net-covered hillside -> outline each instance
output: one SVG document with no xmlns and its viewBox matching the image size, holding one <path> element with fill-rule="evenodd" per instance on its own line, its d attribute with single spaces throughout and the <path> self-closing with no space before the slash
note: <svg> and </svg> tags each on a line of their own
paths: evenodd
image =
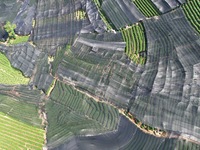
<svg viewBox="0 0 200 150">
<path fill-rule="evenodd" d="M 186 3 L 187 0 L 151 0 L 154 5 L 158 8 L 160 12 L 165 13 L 170 11 L 174 9 L 182 4 Z"/>
<path fill-rule="evenodd" d="M 55 150 L 63 150 L 67 149 L 74 150 L 83 150 L 88 149 L 97 150 L 101 150 L 105 148 L 112 150 L 125 150 L 140 149 L 147 150 L 151 149 L 168 150 L 181 149 L 179 150 L 186 149 L 199 150 L 199 145 L 182 140 L 178 140 L 174 138 L 160 138 L 145 134 L 140 130 L 126 118 L 124 116 L 120 116 L 120 119 L 119 124 L 117 130 L 111 132 L 105 133 L 98 135 L 90 135 L 75 136 L 69 140 L 65 143 L 55 148 L 52 149 Z"/>
<path fill-rule="evenodd" d="M 38 1 L 37 4 L 36 22 L 35 27 L 32 34 L 32 39 L 35 44 L 40 47 L 47 51 L 50 55 L 54 55 L 57 48 L 66 44 L 72 44 L 75 36 L 81 32 L 85 33 L 92 32 L 105 32 L 106 27 L 99 16 L 98 10 L 92 0 L 83 1 L 79 0 L 66 0 L 68 1 L 58 0 L 59 1 L 52 0 L 48 1 L 44 0 L 42 1 Z M 86 13 L 85 17 L 77 17 L 77 11 L 83 11 Z"/>
<path fill-rule="evenodd" d="M 192 138 L 198 141 L 200 136 L 199 127 L 200 127 L 198 114 L 199 104 L 198 100 L 199 96 L 199 80 L 200 74 L 199 70 L 200 62 L 200 47 L 199 42 L 200 38 L 198 33 L 194 30 L 186 19 L 181 8 L 175 11 L 164 15 L 158 18 L 154 18 L 144 21 L 148 43 L 147 52 L 147 61 L 145 66 L 145 70 L 142 74 L 134 97 L 131 102 L 131 107 L 130 112 L 134 114 L 143 122 L 162 129 L 179 132 L 179 133 L 191 135 Z"/>
<path fill-rule="evenodd" d="M 1 0 L 0 5 L 0 52 L 1 56 L 0 63 L 0 92 L 0 149 L 12 149 L 16 147 L 20 149 L 43 149 L 68 150 L 146 150 L 172 150 L 177 149 L 200 150 L 200 124 L 199 115 L 200 105 L 199 101 L 200 95 L 200 60 L 199 9 L 199 0 L 193 0 L 104 0 L 26 0 L 22 1 L 12 0 Z M 4 28 L 5 21 L 9 21 L 17 26 L 14 31 L 17 35 L 17 39 L 12 39 Z M 19 35 L 26 35 L 26 40 L 19 40 L 25 38 Z M 21 82 L 26 76 L 27 82 Z M 10 41 L 14 41 L 10 46 Z"/>
<path fill-rule="evenodd" d="M 137 22 L 145 18 L 144 17 L 142 14 L 134 4 L 135 3 L 131 3 L 131 1 L 127 0 L 104 0 L 102 3 L 102 9 L 105 13 L 105 14 L 111 21 L 114 25 L 116 29 L 119 29 L 123 27 Z"/>
<path fill-rule="evenodd" d="M 60 80 L 71 83 L 74 83 L 76 87 L 83 91 L 91 94 L 98 97 L 104 101 L 107 101 L 116 105 L 123 108 L 127 108 L 131 94 L 132 89 L 132 85 L 136 82 L 137 78 L 133 79 L 135 75 L 140 70 L 134 70 L 135 65 L 131 64 L 124 52 L 125 44 L 120 33 L 112 34 L 108 34 L 106 33 L 101 35 L 97 34 L 84 34 L 79 37 L 74 44 L 70 49 L 71 50 L 66 52 L 57 70 L 56 75 Z"/>
</svg>

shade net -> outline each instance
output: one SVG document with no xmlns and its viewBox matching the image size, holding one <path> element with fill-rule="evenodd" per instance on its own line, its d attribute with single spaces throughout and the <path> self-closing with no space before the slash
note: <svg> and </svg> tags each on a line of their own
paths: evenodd
<svg viewBox="0 0 200 150">
<path fill-rule="evenodd" d="M 199 36 L 190 25 L 185 18 L 181 9 L 177 9 L 176 11 L 163 15 L 160 17 L 151 19 L 144 21 L 148 43 L 147 61 L 145 67 L 145 71 L 143 72 L 139 81 L 136 93 L 131 103 L 131 113 L 135 114 L 139 120 L 156 127 L 166 130 L 174 131 L 180 133 L 184 133 L 189 135 L 193 138 L 198 141 L 200 136 L 199 127 L 200 127 L 198 113 L 199 115 L 199 77 L 200 55 L 199 48 L 200 50 Z"/>
<path fill-rule="evenodd" d="M 186 0 L 151 0 L 160 11 L 160 12 L 165 13 L 177 7 L 186 2 Z"/>
</svg>

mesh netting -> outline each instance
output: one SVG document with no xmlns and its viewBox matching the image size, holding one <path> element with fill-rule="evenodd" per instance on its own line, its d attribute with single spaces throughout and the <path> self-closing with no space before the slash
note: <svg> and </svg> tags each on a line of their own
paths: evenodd
<svg viewBox="0 0 200 150">
<path fill-rule="evenodd" d="M 23 44 L 19 44 L 14 46 L 10 46 L 8 47 L 3 45 L 1 46 L 0 44 L 0 51 L 4 52 L 10 61 L 12 66 L 22 71 L 25 76 L 27 77 L 31 77 L 33 75 L 33 71 L 35 67 L 39 56 L 41 52 L 36 48 L 30 44 L 29 43 L 25 43 Z"/>
<path fill-rule="evenodd" d="M 160 12 L 165 13 L 173 9 L 186 2 L 186 0 L 151 0 L 160 11 Z"/>
<path fill-rule="evenodd" d="M 102 9 L 103 9 L 105 13 L 117 29 L 119 29 L 125 26 L 138 22 L 140 20 L 144 19 L 144 17 L 140 11 L 138 9 L 131 1 L 127 0 L 104 0 L 102 4 Z M 114 8 L 116 9 L 113 9 Z"/>
<path fill-rule="evenodd" d="M 181 9 L 178 9 L 172 13 L 169 13 L 158 18 L 154 18 L 144 21 L 144 25 L 146 29 L 146 33 L 148 41 L 148 48 L 147 61 L 144 72 L 143 72 L 139 82 L 135 98 L 131 108 L 131 112 L 144 122 L 153 126 L 168 130 L 185 133 L 191 135 L 195 140 L 199 140 L 200 136 L 199 127 L 200 127 L 198 115 L 199 104 L 198 100 L 200 95 L 199 94 L 200 90 L 198 81 L 200 77 L 199 71 L 200 57 L 199 49 L 200 49 L 198 33 L 194 31 L 185 18 Z"/>
</svg>

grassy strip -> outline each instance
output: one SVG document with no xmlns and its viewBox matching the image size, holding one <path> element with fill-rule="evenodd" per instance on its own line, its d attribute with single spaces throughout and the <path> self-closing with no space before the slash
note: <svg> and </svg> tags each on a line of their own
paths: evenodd
<svg viewBox="0 0 200 150">
<path fill-rule="evenodd" d="M 0 113 L 0 141 L 4 141 L 5 142 L 0 143 L 0 147 L 6 146 L 7 147 L 14 147 L 20 149 L 33 149 L 37 150 L 42 149 L 42 148 L 44 141 L 44 131 L 41 129 L 27 125 L 16 120 L 1 112 Z M 30 131 L 33 131 L 35 132 L 33 135 Z M 28 132 L 27 131 L 27 130 L 31 130 Z M 36 132 L 38 134 L 35 134 Z"/>
<path fill-rule="evenodd" d="M 132 1 L 138 8 L 146 17 L 149 17 L 161 15 L 161 13 L 155 5 L 149 0 L 132 0 Z"/>
<path fill-rule="evenodd" d="M 146 40 L 144 32 L 144 28 L 142 24 L 140 22 L 140 24 L 125 28 L 121 30 L 122 35 L 124 40 L 126 43 L 125 53 L 126 53 L 129 58 L 133 61 L 138 64 L 144 64 L 146 59 L 145 57 L 139 54 L 146 51 Z"/>
<path fill-rule="evenodd" d="M 189 1 L 183 5 L 182 6 L 183 10 L 185 14 L 185 15 L 189 21 L 196 30 L 196 31 L 200 33 L 200 14 L 199 16 L 200 8 L 200 1 L 198 0 L 193 0 Z"/>
<path fill-rule="evenodd" d="M 8 84 L 12 85 L 19 84 L 28 84 L 29 80 L 29 78 L 25 78 L 20 71 L 12 67 L 9 61 L 5 55 L 1 53 L 0 54 L 0 84 Z"/>
<path fill-rule="evenodd" d="M 7 42 L 12 45 L 13 45 L 21 43 L 27 42 L 29 38 L 29 34 L 28 36 L 17 36 L 16 34 L 16 39 L 11 39 Z"/>
<path fill-rule="evenodd" d="M 49 96 L 55 85 L 56 81 L 56 79 L 54 79 L 52 83 L 51 84 L 51 85 L 47 91 L 46 93 L 48 97 Z"/>
</svg>

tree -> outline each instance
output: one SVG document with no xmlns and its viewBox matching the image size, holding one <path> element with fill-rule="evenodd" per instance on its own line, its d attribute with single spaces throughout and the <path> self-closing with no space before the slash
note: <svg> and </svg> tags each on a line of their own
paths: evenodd
<svg viewBox="0 0 200 150">
<path fill-rule="evenodd" d="M 8 20 L 4 26 L 5 31 L 8 33 L 9 39 L 15 39 L 16 37 L 14 30 L 16 27 L 16 25 L 15 24 L 11 24 Z"/>
</svg>

